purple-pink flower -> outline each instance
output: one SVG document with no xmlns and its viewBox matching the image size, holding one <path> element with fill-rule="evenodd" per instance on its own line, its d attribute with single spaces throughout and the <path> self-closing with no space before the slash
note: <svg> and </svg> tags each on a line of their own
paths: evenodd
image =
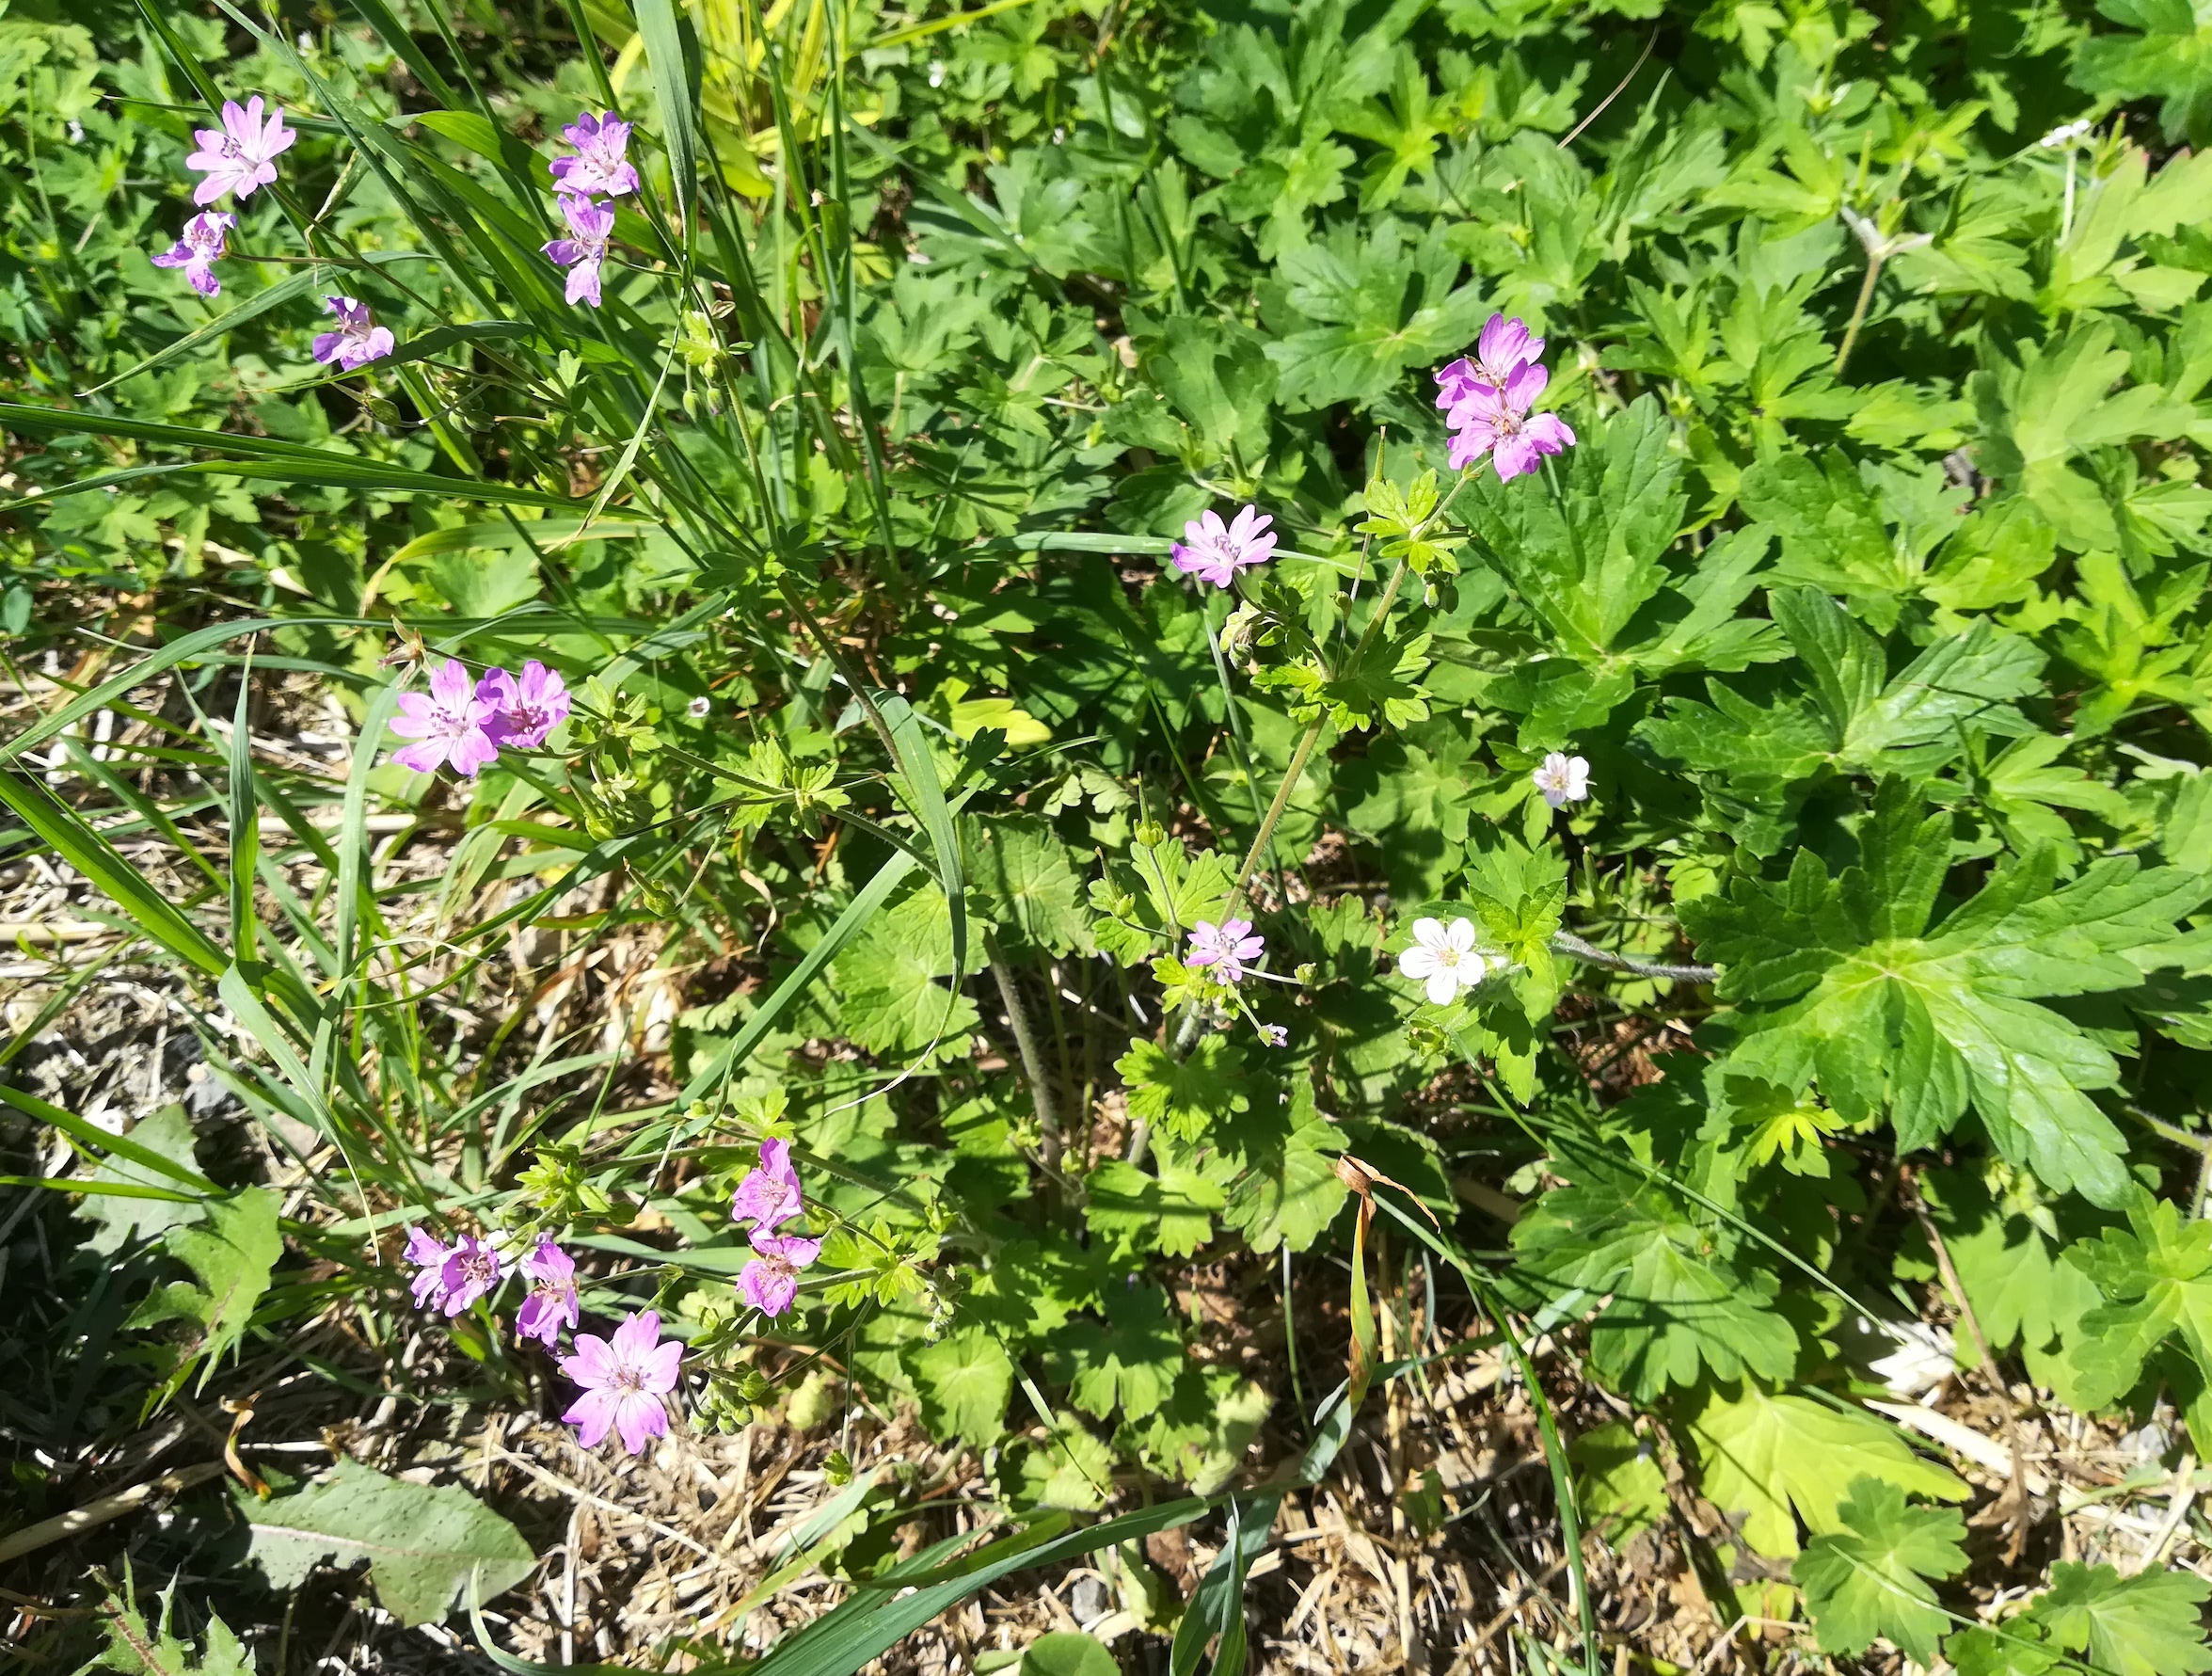
<svg viewBox="0 0 2212 1676">
<path fill-rule="evenodd" d="M 579 1427 L 578 1444 L 586 1448 L 597 1447 L 611 1429 L 617 1431 L 629 1454 L 642 1454 L 649 1439 L 665 1434 L 669 1416 L 662 1397 L 676 1388 L 683 1346 L 678 1340 L 660 1344 L 660 1317 L 648 1309 L 632 1315 L 615 1329 L 611 1341 L 580 1332 L 575 1338 L 575 1353 L 561 1360 L 561 1373 L 583 1389 L 583 1395 L 562 1415 L 564 1421 Z"/>
<path fill-rule="evenodd" d="M 485 728 L 497 748 L 531 749 L 539 745 L 570 712 L 571 698 L 560 675 L 534 659 L 526 662 L 519 678 L 500 667 L 488 670 L 476 688 L 476 696 L 492 704 L 496 711 Z"/>
<path fill-rule="evenodd" d="M 819 1254 L 822 1241 L 808 1237 L 777 1235 L 756 1227 L 749 1238 L 756 1255 L 739 1275 L 738 1287 L 747 1301 L 772 1319 L 789 1310 L 798 1290 L 798 1270 L 811 1264 Z"/>
<path fill-rule="evenodd" d="M 226 101 L 221 111 L 222 128 L 194 131 L 200 149 L 186 158 L 186 167 L 206 175 L 195 190 L 195 203 L 204 207 L 230 192 L 242 199 L 278 178 L 274 158 L 293 146 L 298 135 L 284 125 L 282 106 L 263 121 L 263 97 L 254 94 L 243 109 L 234 102 Z"/>
<path fill-rule="evenodd" d="M 554 1348 L 562 1326 L 574 1328 L 581 1318 L 575 1263 L 553 1240 L 541 1237 L 533 1250 L 520 1261 L 520 1269 L 532 1286 L 517 1316 L 517 1330 L 520 1337 L 539 1339 L 549 1350 Z"/>
<path fill-rule="evenodd" d="M 227 230 L 236 225 L 235 216 L 227 212 L 202 211 L 187 220 L 179 238 L 168 250 L 152 255 L 151 262 L 157 268 L 183 268 L 186 279 L 199 295 L 212 297 L 221 293 L 221 284 L 213 272 L 213 263 L 225 255 Z"/>
<path fill-rule="evenodd" d="M 636 191 L 640 183 L 637 171 L 625 156 L 632 125 L 607 112 L 597 116 L 587 110 L 561 131 L 562 139 L 578 153 L 554 159 L 549 166 L 559 193 L 584 197 L 619 196 Z"/>
<path fill-rule="evenodd" d="M 1219 515 L 1211 509 L 1185 525 L 1184 541 L 1171 547 L 1170 555 L 1176 568 L 1223 589 L 1229 586 L 1236 571 L 1272 559 L 1278 537 L 1270 532 L 1271 518 L 1249 504 L 1236 514 L 1233 522 L 1225 524 Z"/>
<path fill-rule="evenodd" d="M 568 269 L 565 299 L 571 305 L 582 303 L 596 309 L 601 305 L 601 271 L 615 223 L 615 211 L 588 199 L 563 191 L 559 202 L 570 231 L 569 236 L 549 241 L 542 248 L 554 264 Z"/>
<path fill-rule="evenodd" d="M 1449 419 L 1456 428 L 1447 457 L 1455 469 L 1462 468 L 1489 453 L 1501 482 L 1534 471 L 1540 456 L 1558 454 L 1577 441 L 1574 432 L 1555 413 L 1532 414 L 1530 408 L 1545 389 L 1549 375 L 1543 365 L 1531 363 L 1515 370 L 1502 390 L 1479 384 L 1466 399 L 1453 408 Z"/>
<path fill-rule="evenodd" d="M 789 1159 L 789 1142 L 772 1138 L 762 1143 L 759 1166 L 749 1173 L 738 1185 L 730 1212 L 734 1221 L 755 1221 L 760 1233 L 771 1234 L 784 1222 L 798 1215 L 802 1207 L 801 1181 Z"/>
<path fill-rule="evenodd" d="M 392 759 L 418 773 L 432 773 L 449 760 L 455 773 L 471 779 L 497 757 L 499 746 L 491 732 L 499 708 L 458 660 L 449 660 L 431 675 L 429 694 L 406 693 L 397 699 L 400 712 L 388 726 L 396 737 L 420 742 L 393 752 Z"/>
<path fill-rule="evenodd" d="M 338 295 L 326 297 L 326 306 L 339 321 L 338 329 L 318 334 L 312 342 L 313 359 L 326 363 L 336 361 L 344 372 L 351 372 L 392 353 L 396 342 L 390 328 L 374 325 L 368 306 L 355 299 Z"/>
<path fill-rule="evenodd" d="M 1189 934 L 1189 948 L 1185 964 L 1192 967 L 1212 967 L 1215 975 L 1223 984 L 1235 985 L 1245 974 L 1245 963 L 1257 961 L 1264 952 L 1264 938 L 1253 934 L 1250 921 L 1232 918 L 1218 926 L 1200 920 Z"/>
<path fill-rule="evenodd" d="M 506 1272 L 506 1264 L 492 1243 L 473 1236 L 463 1236 L 447 1253 L 438 1275 L 443 1300 L 443 1312 L 449 1318 L 456 1316 L 497 1288 Z"/>
<path fill-rule="evenodd" d="M 1474 357 L 1456 359 L 1435 375 L 1440 391 L 1436 406 L 1448 411 L 1469 399 L 1479 386 L 1502 390 L 1519 368 L 1540 359 L 1546 340 L 1531 336 L 1523 320 L 1495 312 L 1481 330 Z"/>
<path fill-rule="evenodd" d="M 444 1300 L 443 1267 L 452 1251 L 420 1225 L 410 1226 L 404 1260 L 418 1268 L 411 1283 L 414 1304 L 419 1309 Z"/>
</svg>

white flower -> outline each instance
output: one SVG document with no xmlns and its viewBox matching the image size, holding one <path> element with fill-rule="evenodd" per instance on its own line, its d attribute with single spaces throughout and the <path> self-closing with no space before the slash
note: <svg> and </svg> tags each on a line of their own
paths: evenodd
<svg viewBox="0 0 2212 1676">
<path fill-rule="evenodd" d="M 2043 148 L 2056 150 L 2068 148 L 2078 142 L 2090 134 L 2093 125 L 2091 119 L 2085 118 L 2058 127 L 2042 137 L 2039 143 Z"/>
<path fill-rule="evenodd" d="M 688 713 L 694 718 L 703 718 L 709 714 L 711 708 L 711 700 L 704 695 L 692 698 L 688 705 Z"/>
<path fill-rule="evenodd" d="M 1557 809 L 1568 803 L 1583 801 L 1588 795 L 1589 763 L 1579 756 L 1570 757 L 1561 752 L 1552 752 L 1532 774 L 1533 783 L 1552 808 Z"/>
<path fill-rule="evenodd" d="M 1481 982 L 1493 966 L 1503 966 L 1504 962 L 1476 950 L 1476 929 L 1467 918 L 1456 918 L 1448 928 L 1436 918 L 1423 918 L 1413 924 L 1414 945 L 1400 953 L 1398 968 L 1402 976 L 1424 982 L 1427 1000 L 1439 1005 L 1450 1004 L 1462 988 L 1471 988 Z"/>
</svg>

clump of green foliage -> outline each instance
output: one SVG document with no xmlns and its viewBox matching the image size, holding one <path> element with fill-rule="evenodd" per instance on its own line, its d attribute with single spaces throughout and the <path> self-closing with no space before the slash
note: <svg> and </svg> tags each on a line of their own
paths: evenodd
<svg viewBox="0 0 2212 1676">
<path fill-rule="evenodd" d="M 2060 1564 L 2018 1618 L 1976 1627 L 1961 1589 L 1965 1485 L 1873 1411 L 1866 1340 L 1952 1287 L 1962 1367 L 1994 1358 L 2080 1411 L 2178 1409 L 2202 1456 L 2212 1434 L 2212 1226 L 2200 1214 L 2212 1009 L 2212 528 L 2211 163 L 2198 29 L 2185 7 L 1799 4 L 1026 5 L 979 12 L 580 0 L 516 48 L 423 3 L 303 23 L 225 5 L 44 15 L 19 1 L 0 21 L 0 333 L 11 385 L 1 618 L 26 667 L 119 598 L 162 630 L 13 740 L 0 795 L 254 1042 L 209 1031 L 210 1065 L 279 1139 L 338 1149 L 293 1245 L 336 1262 L 364 1311 L 405 1304 L 368 1243 L 399 1221 L 556 1229 L 597 1258 L 586 1311 L 654 1306 L 688 1339 L 693 1418 L 736 1424 L 770 1396 L 726 1200 L 764 1138 L 794 1141 L 828 1244 L 778 1342 L 829 1348 L 865 1390 L 982 1451 L 1013 1511 L 1096 1511 L 1135 1477 L 1172 1483 L 1263 1533 L 1282 1490 L 1241 1491 L 1248 1446 L 1292 1391 L 1192 1354 L 1191 1265 L 1349 1253 L 1355 1384 L 1300 1468 L 1323 1471 L 1374 1366 L 1363 1251 L 1374 1213 L 1496 1321 L 1569 1330 L 1587 1375 L 1636 1415 L 1556 1449 L 1561 1508 L 1623 1536 L 1664 1515 L 1664 1460 L 1791 1581 L 1822 1651 L 1895 1647 L 1977 1672 L 2211 1670 L 2189 1575 Z M 120 1148 L 69 1120 L 117 1177 L 185 1192 L 186 1210 L 107 1215 L 192 1270 L 139 1308 L 167 1394 L 324 1297 L 288 1283 L 274 1195 L 200 1177 L 187 1129 Z M 668 966 L 725 966 L 674 1021 L 659 1094 L 618 1054 L 532 1041 L 491 958 L 552 921 L 582 939 L 658 924 Z M 443 785 L 382 760 L 398 692 L 440 658 L 557 666 L 581 696 L 552 745 Z M 1498 311 L 1540 332 L 1577 447 L 1523 479 L 1450 470 L 1431 377 Z M 282 185 L 245 206 L 218 299 L 148 263 L 183 213 L 189 129 L 248 90 L 284 104 L 301 136 Z M 636 118 L 646 191 L 623 203 L 601 310 L 570 308 L 549 264 L 550 132 L 584 105 Z M 316 673 L 356 731 L 344 778 L 254 757 L 247 667 Z M 1186 519 L 1251 503 L 1273 515 L 1283 548 L 1225 598 L 1166 564 Z M 368 813 L 448 807 L 467 823 L 430 904 L 381 874 Z M 1442 1005 L 1392 971 L 1420 917 L 1473 921 L 1496 970 Z M 307 357 L 326 291 L 370 299 L 401 351 L 351 378 Z M 1183 957 L 1190 929 L 1248 913 L 1282 982 L 1223 995 Z M 1183 1621 L 1236 1666 L 1246 1544 L 1233 1539 Z M 871 1652 L 947 1604 L 894 1570 L 848 1609 Z M 69 726 L 173 680 L 141 742 L 98 760 Z M 167 838 L 195 893 L 174 901 L 115 851 L 135 836 Z M 1531 774 L 1555 750 L 1591 764 L 1591 796 L 1554 811 Z M 1458 1214 L 1464 1181 L 1519 1214 L 1504 1255 Z M 517 1389 L 520 1355 L 479 1315 L 452 1329 Z M 505 1022 L 473 1037 L 422 1011 L 423 984 Z M 178 826 L 218 814 L 228 853 Z"/>
</svg>

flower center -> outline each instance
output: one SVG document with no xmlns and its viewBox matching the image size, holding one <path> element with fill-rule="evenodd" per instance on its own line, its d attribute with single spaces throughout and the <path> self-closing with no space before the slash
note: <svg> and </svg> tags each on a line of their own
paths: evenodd
<svg viewBox="0 0 2212 1676">
<path fill-rule="evenodd" d="M 640 1370 L 625 1365 L 615 1370 L 610 1382 L 611 1388 L 619 1394 L 626 1396 L 639 1394 L 643 1388 L 643 1378 Z"/>
<path fill-rule="evenodd" d="M 1455 947 L 1448 946 L 1438 952 L 1438 959 L 1440 966 L 1448 968 L 1456 967 L 1462 957 L 1462 951 Z"/>
<path fill-rule="evenodd" d="M 241 142 L 233 136 L 226 135 L 220 144 L 219 153 L 226 158 L 236 161 L 244 161 L 246 153 Z"/>
</svg>

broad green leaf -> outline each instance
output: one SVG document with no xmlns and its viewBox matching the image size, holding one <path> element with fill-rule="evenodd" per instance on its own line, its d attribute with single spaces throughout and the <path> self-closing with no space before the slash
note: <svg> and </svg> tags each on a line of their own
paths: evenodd
<svg viewBox="0 0 2212 1676">
<path fill-rule="evenodd" d="M 296 1588 L 319 1564 L 349 1565 L 366 1560 L 381 1604 L 406 1628 L 441 1620 L 460 1597 L 489 1601 L 530 1575 L 536 1562 L 529 1544 L 512 1524 L 460 1487 L 407 1483 L 342 1457 L 331 1473 L 297 1491 L 263 1502 L 234 1491 L 235 1508 L 249 1535 L 248 1557 L 276 1589 Z"/>
<path fill-rule="evenodd" d="M 169 1230 L 202 1221 L 207 1213 L 203 1204 L 90 1193 L 80 1204 L 77 1214 L 98 1225 L 84 1243 L 94 1252 L 112 1256 L 128 1246 L 162 1238 Z M 182 1171 L 197 1173 L 196 1139 L 185 1107 L 170 1104 L 135 1125 L 128 1135 L 132 1142 L 170 1161 Z M 119 1154 L 103 1161 L 91 1176 L 95 1184 L 122 1184 L 176 1189 L 180 1183 L 171 1175 Z"/>
<path fill-rule="evenodd" d="M 1122 1160 L 1107 1160 L 1085 1178 L 1084 1219 L 1090 1227 L 1129 1255 L 1154 1251 L 1172 1257 L 1188 1257 L 1212 1238 L 1214 1214 L 1223 1208 L 1225 1198 L 1219 1188 L 1194 1170 L 1170 1165 L 1162 1155 L 1159 1174 L 1151 1174 Z"/>
<path fill-rule="evenodd" d="M 1121 1666 L 1109 1649 L 1091 1636 L 1071 1632 L 1054 1632 L 1039 1637 L 1025 1649 L 1018 1667 L 1018 1676 L 1120 1676 Z"/>
<path fill-rule="evenodd" d="M 1372 403 L 1392 388 L 1408 366 L 1439 366 L 1471 341 L 1485 315 L 1481 295 L 1471 286 L 1454 287 L 1462 263 L 1438 225 L 1415 241 L 1404 224 L 1386 216 L 1364 228 L 1346 222 L 1321 241 L 1286 251 L 1279 263 L 1286 320 L 1306 323 L 1265 347 L 1276 366 L 1281 399 L 1295 411 L 1343 402 Z"/>
<path fill-rule="evenodd" d="M 2066 1266 L 2090 1280 L 2105 1301 L 2084 1314 L 2066 1345 L 2066 1360 L 2075 1374 L 2069 1398 L 2092 1409 L 2111 1404 L 2137 1383 L 2148 1357 L 2170 1337 L 2179 1336 L 2200 1369 L 2212 1378 L 2212 1222 L 2182 1217 L 2176 1205 L 2138 1189 L 2127 1209 L 2128 1227 L 2109 1229 L 2094 1241 L 2077 1241 L 2065 1250 Z"/>
<path fill-rule="evenodd" d="M 1173 1311 L 1167 1294 L 1155 1286 L 1111 1287 L 1102 1301 L 1105 1324 L 1073 1322 L 1055 1338 L 1059 1357 L 1064 1363 L 1071 1398 L 1078 1408 L 1104 1419 L 1118 1409 L 1130 1420 L 1140 1420 L 1162 1405 L 1186 1363 L 1186 1349 L 1175 1330 Z"/>
<path fill-rule="evenodd" d="M 1127 1085 L 1130 1113 L 1187 1141 L 1201 1138 L 1211 1125 L 1249 1107 L 1241 1049 L 1227 1036 L 1216 1033 L 1201 1038 L 1180 1062 L 1155 1043 L 1138 1039 L 1114 1065 Z"/>
<path fill-rule="evenodd" d="M 2143 870 L 2132 856 L 2107 858 L 2058 890 L 2048 853 L 2000 867 L 1978 895 L 1930 926 L 1949 854 L 1949 817 L 1921 817 L 1902 783 L 1889 781 L 1859 833 L 1860 861 L 1835 878 L 1809 852 L 1800 851 L 1784 884 L 1737 880 L 1727 895 L 1681 904 L 1682 918 L 1705 953 L 1723 966 L 1720 994 L 1743 1007 L 1729 1067 L 1794 1091 L 1816 1079 L 1826 1101 L 1853 1123 L 1888 1111 L 1904 1152 L 1932 1143 L 1971 1106 L 2008 1161 L 2033 1170 L 2046 1187 L 2116 1208 L 2130 1193 L 2120 1134 L 2085 1091 L 2114 1085 L 2119 1066 L 2104 1045 L 2036 998 L 2132 987 L 2206 889 L 2202 877 L 2177 869 Z"/>
<path fill-rule="evenodd" d="M 1803 1590 L 1823 1652 L 1852 1654 L 1865 1652 L 1878 1637 L 1889 1640 L 1924 1667 L 1935 1663 L 1938 1641 L 1950 1623 L 1929 1583 L 1950 1578 L 1965 1568 L 1965 1522 L 1955 1511 L 1912 1507 L 1897 1486 L 1875 1478 L 1861 1478 L 1837 1512 L 1840 1528 L 1813 1537 L 1792 1566 L 1792 1577 Z"/>
<path fill-rule="evenodd" d="M 2086 1656 L 2096 1668 L 2115 1676 L 2190 1676 L 2212 1669 L 2212 1649 L 2207 1649 L 2200 1610 L 2212 1587 L 2188 1570 L 2152 1571 L 2123 1578 L 2111 1565 L 2086 1566 L 2062 1560 L 2052 1569 L 2052 1588 L 2033 1603 L 2029 1615 L 2061 1649 Z"/>
<path fill-rule="evenodd" d="M 924 1419 L 936 1436 L 957 1436 L 981 1450 L 1004 1439 L 1006 1406 L 1012 1389 L 1014 1366 L 998 1336 L 984 1328 L 963 1328 L 912 1352 L 910 1360 L 917 1391 L 921 1394 Z"/>
<path fill-rule="evenodd" d="M 1892 1429 L 1861 1411 L 1836 1408 L 1813 1398 L 1768 1391 L 1749 1382 L 1733 1391 L 1711 1390 L 1686 1417 L 1686 1435 L 1700 1468 L 1700 1486 L 1707 1498 L 1731 1517 L 1742 1515 L 1743 1536 L 1755 1550 L 1774 1558 L 1793 1557 L 1799 1551 L 1797 1521 L 1816 1535 L 1842 1529 L 1841 1507 L 1860 1480 L 1870 1477 L 1904 1492 L 1957 1501 L 1967 1499 L 1968 1488 L 1951 1474 L 1914 1454 Z"/>
<path fill-rule="evenodd" d="M 230 1351 L 242 1341 L 284 1246 L 278 1227 L 278 1195 L 263 1188 L 245 1188 L 229 1197 L 208 1200 L 203 1222 L 171 1227 L 166 1237 L 166 1250 L 195 1270 L 199 1286 L 173 1284 L 141 1308 L 140 1319 L 178 1317 L 195 1320 L 202 1330 L 194 1356 L 201 1369 L 201 1387 Z"/>
</svg>

